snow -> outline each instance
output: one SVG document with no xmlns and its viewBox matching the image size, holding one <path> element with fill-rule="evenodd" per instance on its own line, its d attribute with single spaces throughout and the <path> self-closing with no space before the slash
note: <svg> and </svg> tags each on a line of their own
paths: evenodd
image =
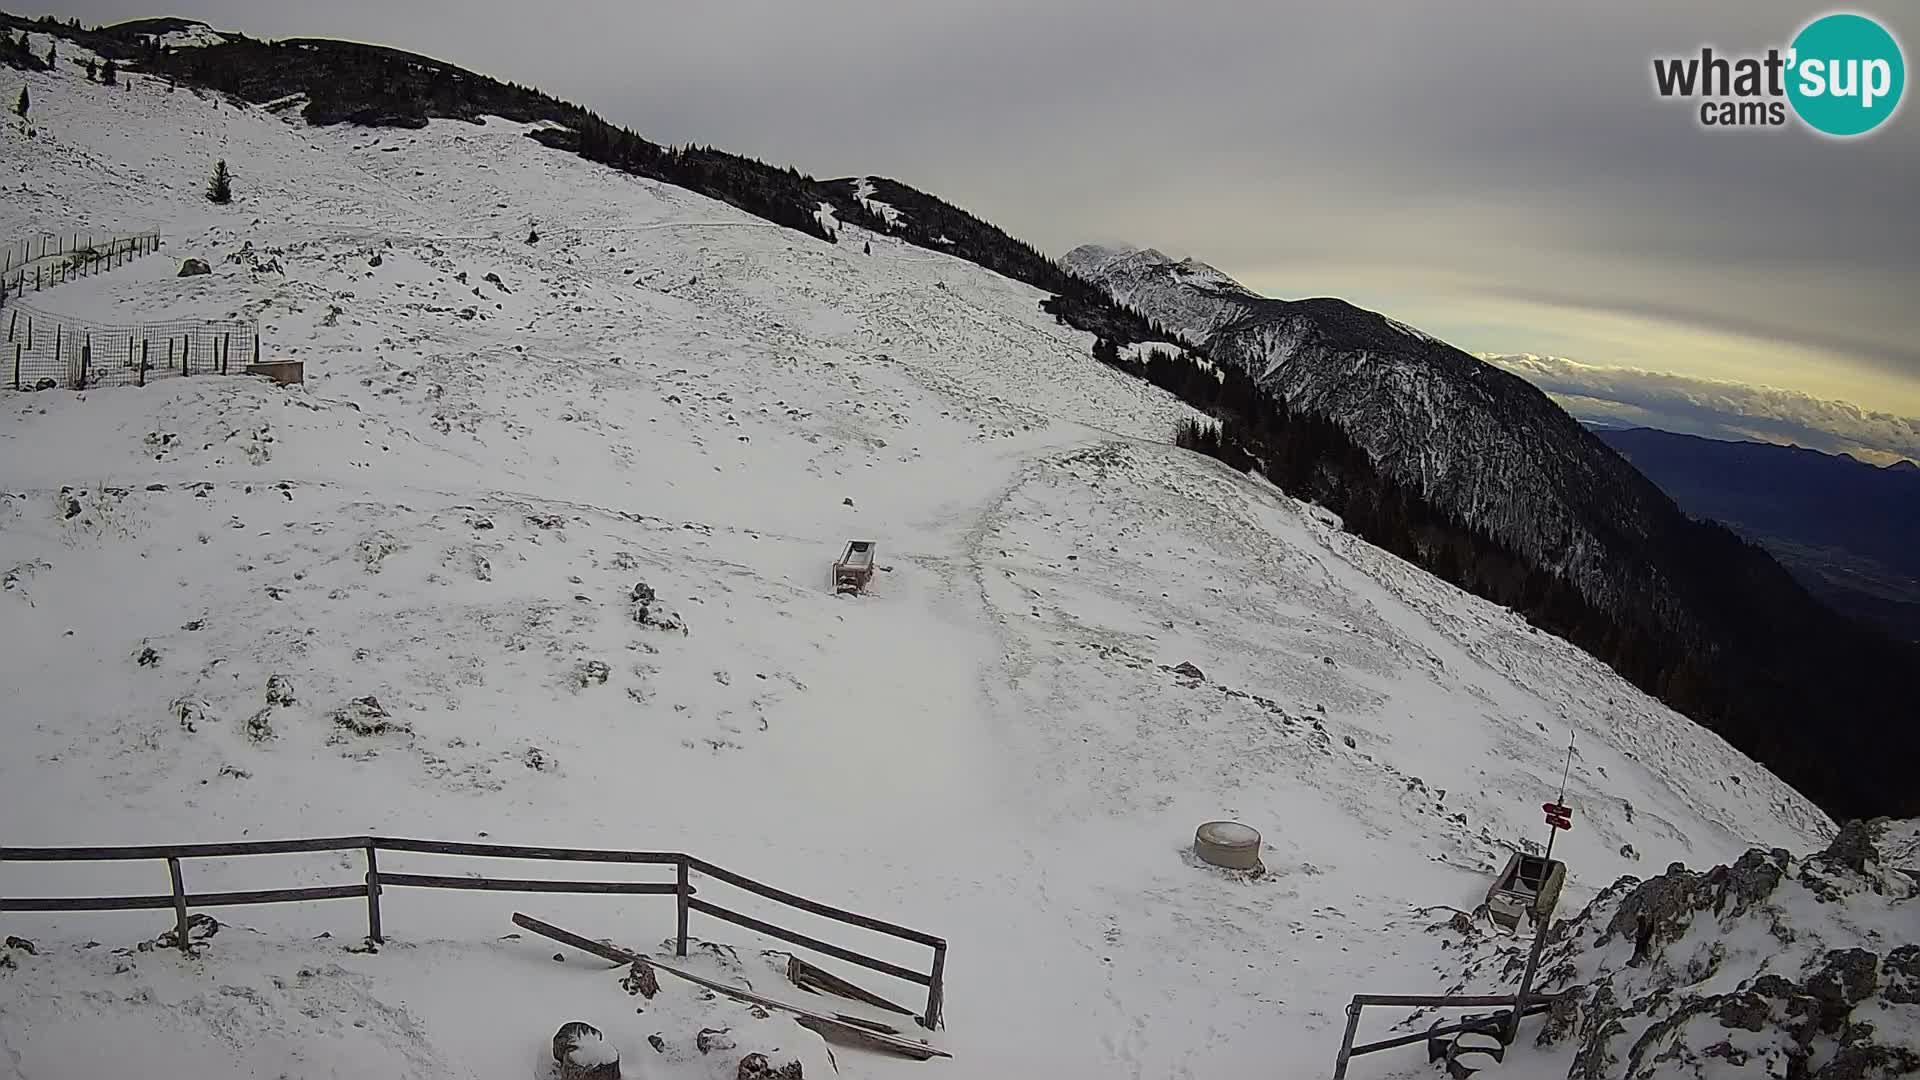
<svg viewBox="0 0 1920 1080">
<path fill-rule="evenodd" d="M 1258 831 L 1237 823 L 1227 822 L 1212 822 L 1202 826 L 1200 831 L 1204 838 L 1210 842 L 1226 846 L 1243 846 L 1256 845 L 1261 841 Z"/>
<path fill-rule="evenodd" d="M 1385 318 L 1386 324 L 1396 331 L 1406 336 L 1425 343 L 1440 343 L 1438 339 L 1403 322 L 1390 318 Z"/>
<path fill-rule="evenodd" d="M 159 43 L 165 48 L 195 48 L 223 44 L 227 40 L 222 34 L 207 25 L 196 23 L 184 29 L 172 31 L 159 35 Z"/>
<path fill-rule="evenodd" d="M 839 246 L 536 145 L 516 123 L 436 123 L 421 131 L 320 128 L 139 79 L 125 92 L 32 72 L 37 141 L 6 133 L 25 179 L 0 208 L 0 237 L 69 227 L 166 233 L 164 252 L 35 297 L 52 311 L 115 324 L 169 316 L 258 317 L 267 355 L 305 360 L 304 387 L 214 376 L 0 398 L 0 680 L 12 697 L 0 786 L 9 844 L 119 844 L 362 834 L 688 851 L 781 888 L 946 937 L 948 1061 L 916 1064 L 840 1049 L 841 1076 L 1311 1075 L 1327 1069 L 1352 992 L 1418 989 L 1441 954 L 1422 908 L 1473 905 L 1512 844 L 1543 838 L 1534 807 L 1554 792 L 1573 730 L 1569 906 L 1632 870 L 1728 860 L 1749 846 L 1819 847 L 1833 824 L 1761 768 L 1572 648 L 1340 531 L 1327 514 L 1165 442 L 1186 407 L 1092 359 L 1093 340 L 1038 310 L 1041 293 L 956 259 L 842 227 Z M 219 909 L 229 926 L 190 961 L 165 950 L 114 953 L 171 925 L 168 912 L 6 916 L 3 929 L 41 944 L 0 979 L 0 1056 L 26 1075 L 367 1075 L 525 1080 L 560 1022 L 592 1022 L 654 1078 L 733 1075 L 690 1043 L 700 1025 L 751 1029 L 817 1076 L 834 1075 L 816 1036 L 676 989 L 640 1014 L 597 961 L 553 963 L 550 942 L 501 939 L 514 909 L 645 950 L 673 930 L 673 908 L 656 897 L 530 897 L 394 889 L 384 898 L 388 948 L 362 955 L 359 902 Z M 189 890 L 341 884 L 364 873 L 357 854 L 188 861 Z M 157 864 L 0 864 L 5 895 L 163 891 Z M 1265 835 L 1262 878 L 1213 871 L 1190 855 L 1197 822 L 1239 820 Z M 718 902 L 917 967 L 927 951 L 781 910 L 713 882 Z M 848 538 L 877 539 L 880 570 L 866 596 L 835 597 L 827 573 Z M 536 876 L 538 867 L 415 856 L 382 870 Z M 757 987 L 767 939 L 696 915 L 693 932 L 735 945 Z M 334 718 L 370 694 L 388 715 L 384 730 L 360 735 Z M 213 208 L 201 194 L 214 158 L 233 165 L 236 204 Z M 841 974 L 916 1005 L 915 988 L 840 966 Z M 633 618 L 635 582 L 659 594 L 646 624 Z M 183 257 L 207 258 L 213 275 L 175 278 Z M 282 270 L 226 260 L 246 243 Z M 1416 1063 L 1369 1058 L 1356 1077 Z"/>
<path fill-rule="evenodd" d="M 580 1068 L 594 1068 L 618 1061 L 620 1057 L 618 1050 L 602 1037 L 589 1037 L 581 1038 L 579 1043 L 568 1055 L 570 1062 Z"/>
<path fill-rule="evenodd" d="M 861 178 L 856 183 L 854 196 L 875 213 L 879 215 L 889 228 L 897 228 L 905 217 L 898 209 L 887 203 L 873 198 L 875 188 L 871 178 Z"/>
</svg>

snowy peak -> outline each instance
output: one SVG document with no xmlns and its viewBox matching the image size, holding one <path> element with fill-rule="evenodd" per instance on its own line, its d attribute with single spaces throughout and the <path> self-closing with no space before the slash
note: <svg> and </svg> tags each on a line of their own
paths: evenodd
<svg viewBox="0 0 1920 1080">
<path fill-rule="evenodd" d="M 1067 271 L 1104 287 L 1116 301 L 1198 343 L 1245 314 L 1249 304 L 1260 302 L 1260 297 L 1213 267 L 1190 258 L 1177 261 L 1156 249 L 1084 245 L 1069 252 L 1060 262 Z"/>
<path fill-rule="evenodd" d="M 1070 271 L 1092 280 L 1107 281 L 1126 275 L 1144 278 L 1158 276 L 1188 288 L 1207 289 L 1254 298 L 1259 296 L 1213 266 L 1190 257 L 1178 261 L 1156 249 L 1088 244 L 1074 249 L 1062 257 L 1062 265 Z"/>
</svg>

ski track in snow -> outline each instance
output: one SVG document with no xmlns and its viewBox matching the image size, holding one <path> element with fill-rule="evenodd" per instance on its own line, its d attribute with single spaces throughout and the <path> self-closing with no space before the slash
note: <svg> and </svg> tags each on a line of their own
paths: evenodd
<svg viewBox="0 0 1920 1080">
<path fill-rule="evenodd" d="M 175 842 L 360 833 L 689 851 L 778 886 L 948 937 L 948 1061 L 914 1065 L 838 1050 L 842 1075 L 1293 1076 L 1325 1071 L 1352 992 L 1438 990 L 1433 904 L 1471 908 L 1511 844 L 1543 838 L 1534 807 L 1554 794 L 1573 731 L 1569 909 L 1621 874 L 1728 860 L 1750 845 L 1817 848 L 1832 824 L 1759 767 L 1561 642 L 1339 531 L 1331 516 L 1163 442 L 1185 407 L 1091 359 L 1091 340 L 1038 311 L 1040 293 L 962 262 L 842 225 L 838 247 L 539 146 L 503 120 L 417 130 L 320 129 L 134 76 L 123 90 L 29 73 L 38 138 L 4 132 L 26 176 L 0 207 L 0 239 L 64 230 L 166 233 L 164 253 L 27 299 L 41 309 L 105 323 L 236 314 L 260 319 L 267 353 L 306 361 L 304 388 L 219 377 L 157 379 L 146 387 L 0 396 L 0 671 L 11 697 L 0 785 L 10 844 Z M 111 952 L 169 926 L 165 912 L 5 918 L 43 948 L 0 977 L 0 1060 L 35 1080 L 140 1058 L 148 1075 L 529 1076 L 559 1022 L 587 1018 L 652 1076 L 731 1076 L 733 1061 L 647 1047 L 661 1020 L 537 942 L 499 941 L 515 907 L 646 949 L 672 930 L 672 908 L 644 897 L 513 897 L 396 891 L 386 898 L 387 951 L 347 954 L 363 915 L 357 903 L 233 909 L 204 957 Z M 190 890 L 338 884 L 364 872 L 355 855 L 190 862 Z M 155 865 L 0 864 L 0 892 L 160 892 Z M 1226 816 L 1262 830 L 1268 875 L 1251 881 L 1207 870 L 1185 853 L 1197 824 Z M 860 599 L 829 594 L 827 565 L 853 537 L 877 539 L 883 571 Z M 729 895 L 722 901 L 917 967 L 925 954 Z M 388 732 L 356 736 L 331 715 L 369 694 L 391 715 Z M 213 158 L 233 165 L 237 203 L 213 208 L 200 195 Z M 418 857 L 383 870 L 528 871 Z M 694 929 L 750 951 L 775 944 L 699 918 Z M 1356 1077 L 1413 1069 L 1413 1050 L 1356 1063 Z M 657 591 L 655 626 L 635 622 L 629 592 L 641 580 Z M 826 1066 L 810 1036 L 780 1024 L 813 1076 Z M 292 680 L 293 703 L 266 702 L 271 675 Z M 663 1010 L 685 1028 L 702 1014 L 684 1001 Z M 173 277 L 191 255 L 216 273 Z"/>
</svg>

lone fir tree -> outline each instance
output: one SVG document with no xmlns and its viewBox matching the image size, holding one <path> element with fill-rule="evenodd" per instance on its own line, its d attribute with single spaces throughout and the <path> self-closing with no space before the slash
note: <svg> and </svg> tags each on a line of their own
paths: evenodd
<svg viewBox="0 0 1920 1080">
<path fill-rule="evenodd" d="M 108 58 L 101 69 L 100 80 L 104 85 L 117 85 L 118 66 L 113 59 Z"/>
<path fill-rule="evenodd" d="M 206 196 L 211 202 L 224 205 L 232 201 L 231 178 L 227 163 L 222 159 L 217 162 Z"/>
<path fill-rule="evenodd" d="M 31 103 L 28 88 L 23 84 L 14 109 L 18 115 L 23 118 L 27 117 L 29 112 Z"/>
</svg>

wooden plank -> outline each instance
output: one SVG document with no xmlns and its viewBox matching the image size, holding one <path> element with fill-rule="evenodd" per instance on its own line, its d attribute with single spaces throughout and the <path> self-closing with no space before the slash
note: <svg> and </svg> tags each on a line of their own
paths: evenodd
<svg viewBox="0 0 1920 1080">
<path fill-rule="evenodd" d="M 511 919 L 518 926 L 620 964 L 642 963 L 654 969 L 743 1001 L 791 1013 L 804 1020 L 808 1028 L 825 1036 L 830 1032 L 836 1037 L 865 1046 L 922 1060 L 935 1056 L 951 1058 L 951 1054 L 927 1044 L 863 1028 L 858 1024 L 814 1012 L 687 972 L 621 948 L 593 941 L 516 912 Z"/>
<path fill-rule="evenodd" d="M 676 883 L 642 883 L 599 881 L 568 881 L 544 879 L 504 879 L 380 872 L 380 884 L 387 885 L 462 890 L 566 893 L 626 894 L 637 895 L 673 895 L 677 893 Z"/>
<path fill-rule="evenodd" d="M 690 908 L 721 919 L 815 951 L 923 986 L 931 986 L 932 979 L 930 975 L 866 956 L 855 951 L 795 932 L 693 897 L 688 902 Z"/>
<path fill-rule="evenodd" d="M 173 845 L 146 845 L 107 847 L 0 847 L 0 861 L 108 861 L 177 858 L 198 858 L 358 849 L 365 847 L 369 841 L 365 836 L 276 841 Z"/>
<path fill-rule="evenodd" d="M 677 853 L 523 846 L 479 843 L 461 843 L 385 837 L 373 837 L 371 843 L 385 850 L 519 859 L 659 864 L 673 864 L 683 857 Z"/>
<path fill-rule="evenodd" d="M 184 898 L 187 908 L 218 907 L 362 897 L 366 894 L 366 885 L 185 894 Z M 0 898 L 0 911 L 100 911 L 161 909 L 175 907 L 175 898 L 170 894 L 157 896 Z"/>
<path fill-rule="evenodd" d="M 896 1037 L 839 1021 L 821 1020 L 805 1015 L 796 1017 L 796 1023 L 827 1039 L 865 1048 L 900 1054 L 919 1060 L 927 1060 L 933 1056 L 952 1057 L 947 1053 L 936 1051 L 924 1044 L 908 1042 L 907 1046 L 919 1048 L 915 1051 L 904 1048 Z"/>
<path fill-rule="evenodd" d="M 946 944 L 943 939 L 898 925 L 823 904 L 774 888 L 744 877 L 697 858 L 690 857 L 689 862 L 693 869 L 738 887 L 811 913 L 891 935 L 932 947 L 938 947 Z"/>
<path fill-rule="evenodd" d="M 789 956 L 787 976 L 797 987 L 811 992 L 829 994 L 865 1003 L 887 1011 L 911 1017 L 913 1012 L 796 956 Z"/>
<path fill-rule="evenodd" d="M 239 891 L 187 895 L 188 907 L 216 907 L 276 903 L 286 903 L 333 899 L 358 898 L 367 895 L 367 886 L 363 883 L 353 885 L 284 889 Z"/>
<path fill-rule="evenodd" d="M 139 910 L 172 908 L 174 901 L 171 895 L 152 896 L 98 897 L 52 897 L 0 898 L 0 911 L 25 912 Z"/>
<path fill-rule="evenodd" d="M 177 936 L 176 945 L 181 951 L 186 952 L 190 950 L 189 921 L 188 906 L 183 883 L 182 868 L 177 858 L 168 858 L 167 863 L 171 879 L 172 893 L 177 919 L 176 932 Z"/>
</svg>

